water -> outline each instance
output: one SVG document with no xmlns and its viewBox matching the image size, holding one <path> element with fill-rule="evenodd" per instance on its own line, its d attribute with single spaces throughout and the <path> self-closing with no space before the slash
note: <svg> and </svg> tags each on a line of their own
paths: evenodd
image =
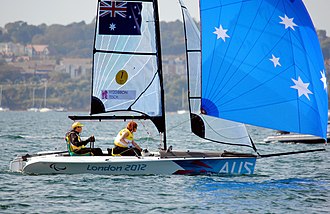
<svg viewBox="0 0 330 214">
<path fill-rule="evenodd" d="M 72 122 L 66 117 L 75 113 L 63 112 L 38 113 L 30 112 L 0 112 L 0 145 L 1 149 L 0 170 L 0 213 L 153 213 L 324 213 L 330 213 L 330 170 L 329 151 L 261 159 L 257 160 L 255 174 L 251 176 L 183 176 L 179 175 L 157 176 L 109 176 L 84 174 L 76 175 L 46 175 L 32 176 L 9 172 L 8 167 L 10 161 L 18 154 L 32 153 L 43 150 L 65 149 L 64 134 L 69 128 Z M 187 115 L 169 115 L 169 120 L 167 124 L 169 128 L 168 143 L 176 149 L 199 149 L 212 148 L 234 150 L 213 143 L 208 144 L 189 134 L 189 124 L 187 120 Z M 87 137 L 93 133 L 96 137 L 96 146 L 103 148 L 111 147 L 115 134 L 126 124 L 119 122 L 86 122 L 82 136 Z M 262 154 L 319 148 L 323 145 L 285 144 L 278 143 L 272 144 L 261 143 L 263 139 L 272 131 L 249 127 L 257 146 Z M 139 122 L 136 138 L 143 148 L 157 149 L 159 138 L 155 129 L 152 125 L 146 122 Z"/>
</svg>

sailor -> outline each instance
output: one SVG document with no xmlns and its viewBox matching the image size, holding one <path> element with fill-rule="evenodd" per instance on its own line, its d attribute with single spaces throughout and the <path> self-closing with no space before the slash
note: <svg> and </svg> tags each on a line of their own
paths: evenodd
<svg viewBox="0 0 330 214">
<path fill-rule="evenodd" d="M 142 150 L 140 146 L 134 141 L 134 137 L 133 133 L 137 131 L 137 123 L 133 121 L 130 121 L 125 128 L 120 131 L 114 141 L 114 143 L 115 147 L 112 149 L 111 153 L 112 155 L 131 156 L 141 156 L 141 152 Z"/>
<path fill-rule="evenodd" d="M 85 140 L 81 140 L 80 133 L 82 132 L 82 128 L 84 125 L 79 122 L 76 122 L 71 125 L 72 129 L 70 132 L 66 133 L 66 140 L 69 145 L 68 150 L 69 148 L 70 155 L 73 151 L 74 155 L 84 155 L 88 154 L 97 156 L 102 155 L 103 155 L 102 150 L 99 148 L 86 148 L 86 145 L 90 142 L 95 142 L 95 139 L 93 135 L 89 137 L 89 138 Z"/>
</svg>

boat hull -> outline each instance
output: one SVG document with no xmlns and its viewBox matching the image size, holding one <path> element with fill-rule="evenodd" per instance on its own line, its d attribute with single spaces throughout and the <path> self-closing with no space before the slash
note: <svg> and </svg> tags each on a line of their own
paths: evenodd
<svg viewBox="0 0 330 214">
<path fill-rule="evenodd" d="M 30 157 L 25 160 L 21 157 L 18 157 L 11 162 L 10 166 L 10 170 L 27 174 L 81 174 L 86 173 L 108 175 L 151 175 L 158 174 L 162 175 L 181 174 L 187 175 L 210 174 L 228 174 L 232 175 L 253 174 L 257 157 L 194 157 L 190 158 L 180 157 L 169 158 L 153 157 L 124 157 L 102 156 L 74 156 L 52 155 L 45 155 L 44 156 Z"/>
<path fill-rule="evenodd" d="M 284 134 L 280 135 L 269 136 L 263 140 L 267 143 L 274 142 L 291 143 L 295 143 L 314 144 L 324 144 L 325 142 L 326 141 L 322 138 L 315 136 L 311 135 L 297 134 Z M 328 134 L 327 138 L 327 142 L 329 142 L 330 141 L 330 137 Z"/>
</svg>

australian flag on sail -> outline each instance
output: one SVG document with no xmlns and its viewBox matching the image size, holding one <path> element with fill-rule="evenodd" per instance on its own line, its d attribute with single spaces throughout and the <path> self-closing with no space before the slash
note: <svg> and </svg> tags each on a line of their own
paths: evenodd
<svg viewBox="0 0 330 214">
<path fill-rule="evenodd" d="M 135 2 L 117 1 L 111 0 L 113 1 L 100 1 L 99 10 L 99 34 L 102 35 L 141 35 L 141 30 L 140 30 L 142 18 L 141 19 L 142 2 Z"/>
</svg>

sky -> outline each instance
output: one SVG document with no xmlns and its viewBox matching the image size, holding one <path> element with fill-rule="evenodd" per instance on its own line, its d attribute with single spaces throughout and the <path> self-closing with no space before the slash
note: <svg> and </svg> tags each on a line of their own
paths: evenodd
<svg viewBox="0 0 330 214">
<path fill-rule="evenodd" d="M 96 15 L 96 4 L 97 0 L 0 0 L 0 27 L 4 27 L 4 25 L 10 22 L 20 21 L 24 21 L 32 25 L 38 25 L 44 23 L 48 25 L 55 24 L 59 24 L 66 25 L 75 22 L 85 21 L 86 23 L 90 23 Z M 328 35 L 330 35 L 330 0 L 303 0 L 312 18 L 314 24 L 316 28 L 326 30 Z M 169 21 L 182 20 L 181 11 L 179 5 L 178 0 L 159 0 L 160 12 L 160 19 L 163 21 Z M 184 0 L 192 16 L 199 20 L 198 6 L 198 0 Z"/>
</svg>

